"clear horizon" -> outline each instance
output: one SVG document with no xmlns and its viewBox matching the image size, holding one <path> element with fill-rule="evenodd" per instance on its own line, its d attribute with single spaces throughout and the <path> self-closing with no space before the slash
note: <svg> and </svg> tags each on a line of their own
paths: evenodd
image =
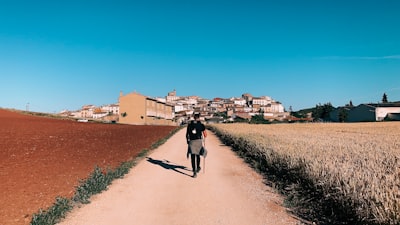
<svg viewBox="0 0 400 225">
<path fill-rule="evenodd" d="M 240 97 L 244 92 L 256 96 L 269 96 L 283 104 L 287 110 L 291 105 L 294 111 L 329 102 L 335 107 L 347 104 L 378 103 L 386 92 L 389 101 L 400 101 L 400 30 L 400 1 L 392 0 L 385 1 L 369 0 L 363 2 L 338 0 L 274 1 L 204 1 L 198 2 L 176 1 L 79 1 L 21 1 L 9 1 L 0 8 L 0 72 L 1 76 L 0 93 L 0 107 L 25 110 L 28 103 L 30 111 L 55 113 L 64 110 L 76 110 L 87 104 L 100 105 L 116 103 L 121 90 L 124 94 L 135 91 L 147 96 L 160 97 L 175 89 L 178 96 L 198 95 L 206 99 Z"/>
</svg>

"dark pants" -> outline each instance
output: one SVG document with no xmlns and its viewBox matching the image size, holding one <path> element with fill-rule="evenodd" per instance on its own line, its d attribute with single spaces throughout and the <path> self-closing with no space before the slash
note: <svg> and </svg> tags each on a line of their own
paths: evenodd
<svg viewBox="0 0 400 225">
<path fill-rule="evenodd" d="M 200 155 L 191 154 L 191 160 L 193 172 L 195 172 L 195 174 L 200 167 Z"/>
</svg>

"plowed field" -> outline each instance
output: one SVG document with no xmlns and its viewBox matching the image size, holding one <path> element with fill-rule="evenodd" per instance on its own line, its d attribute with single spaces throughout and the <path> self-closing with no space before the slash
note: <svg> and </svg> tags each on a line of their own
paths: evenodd
<svg viewBox="0 0 400 225">
<path fill-rule="evenodd" d="M 176 127 L 168 126 L 141 126 L 110 124 L 80 123 L 73 121 L 47 118 L 22 114 L 6 110 L 0 109 L 0 225 L 29 224 L 32 214 L 37 212 L 39 208 L 45 209 L 54 203 L 56 196 L 71 197 L 80 180 L 86 178 L 93 170 L 96 165 L 105 168 L 113 168 L 123 162 L 133 158 L 144 149 L 148 148 L 158 140 L 168 135 Z"/>
</svg>

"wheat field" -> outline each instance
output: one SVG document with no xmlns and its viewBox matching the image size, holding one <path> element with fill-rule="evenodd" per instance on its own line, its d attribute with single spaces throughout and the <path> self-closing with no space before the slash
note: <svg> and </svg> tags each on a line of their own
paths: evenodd
<svg viewBox="0 0 400 225">
<path fill-rule="evenodd" d="M 355 213 L 358 220 L 366 223 L 385 224 L 400 224 L 400 122 L 383 122 L 381 123 L 323 123 L 258 125 L 242 124 L 222 124 L 210 125 L 223 140 L 233 143 L 253 155 L 257 155 L 272 164 L 298 170 L 303 178 L 311 181 L 322 193 L 328 199 L 333 200 L 344 207 L 351 208 Z"/>
</svg>

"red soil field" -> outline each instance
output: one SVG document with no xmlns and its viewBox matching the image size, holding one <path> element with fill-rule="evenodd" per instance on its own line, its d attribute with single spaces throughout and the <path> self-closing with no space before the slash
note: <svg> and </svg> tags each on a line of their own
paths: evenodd
<svg viewBox="0 0 400 225">
<path fill-rule="evenodd" d="M 80 123 L 75 121 L 33 116 L 7 110 L 0 109 L 0 225 L 6 225 L 29 224 L 33 214 L 38 212 L 39 208 L 46 209 L 54 203 L 57 196 L 72 197 L 76 186 L 92 172 L 97 165 L 103 168 L 114 168 L 121 163 L 134 158 L 144 149 L 149 149 L 153 143 L 167 135 L 177 127 L 170 126 L 147 126 L 114 124 Z"/>
</svg>

